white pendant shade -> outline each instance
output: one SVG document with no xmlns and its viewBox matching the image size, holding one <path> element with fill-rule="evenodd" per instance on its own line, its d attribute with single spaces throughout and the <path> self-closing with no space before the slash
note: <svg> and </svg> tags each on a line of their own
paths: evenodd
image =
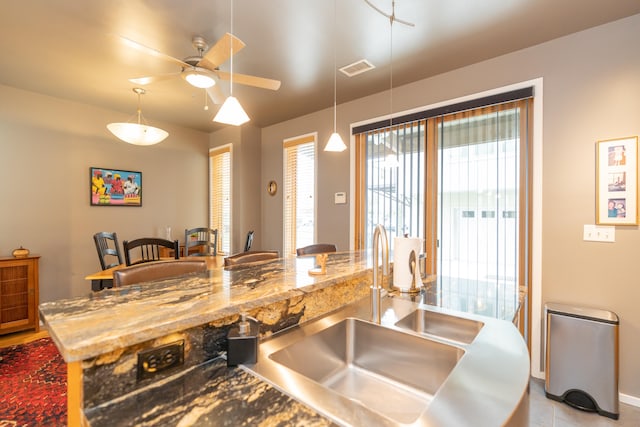
<svg viewBox="0 0 640 427">
<path fill-rule="evenodd" d="M 111 123 L 107 125 L 108 130 L 121 140 L 134 145 L 146 146 L 156 144 L 164 140 L 168 136 L 168 132 L 158 128 L 146 125 L 142 121 L 142 113 L 140 105 L 140 96 L 147 92 L 141 88 L 134 88 L 132 89 L 138 96 L 137 123 L 123 122 Z"/>
<path fill-rule="evenodd" d="M 230 95 L 225 101 L 216 115 L 213 120 L 215 122 L 237 126 L 244 124 L 250 120 L 248 116 L 236 98 Z"/>
<path fill-rule="evenodd" d="M 112 123 L 107 125 L 108 130 L 112 132 L 116 137 L 128 143 L 135 145 L 147 146 L 156 144 L 164 140 L 168 136 L 168 132 L 158 128 L 136 123 Z"/>
<path fill-rule="evenodd" d="M 336 152 L 340 152 L 345 151 L 347 147 L 338 133 L 334 132 L 330 137 L 323 151 Z"/>
</svg>

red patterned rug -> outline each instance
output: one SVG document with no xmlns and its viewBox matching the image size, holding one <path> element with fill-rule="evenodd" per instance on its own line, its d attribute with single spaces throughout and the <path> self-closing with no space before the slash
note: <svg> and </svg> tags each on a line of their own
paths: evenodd
<svg viewBox="0 0 640 427">
<path fill-rule="evenodd" d="M 0 348 L 0 427 L 17 426 L 23 427 L 42 426 L 66 426 L 66 409 L 67 380 L 66 365 L 55 345 L 50 338 L 44 338 L 22 345 Z"/>
</svg>

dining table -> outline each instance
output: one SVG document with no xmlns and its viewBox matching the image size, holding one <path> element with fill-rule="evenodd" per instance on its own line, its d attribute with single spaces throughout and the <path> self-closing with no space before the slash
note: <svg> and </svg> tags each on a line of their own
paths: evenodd
<svg viewBox="0 0 640 427">
<path fill-rule="evenodd" d="M 113 287 L 113 277 L 115 271 L 128 267 L 127 265 L 123 263 L 107 269 L 98 271 L 89 275 L 85 276 L 85 280 L 91 281 L 91 287 L 93 291 L 99 291 L 105 288 L 109 288 Z M 224 266 L 224 256 L 218 255 L 207 255 L 203 256 L 192 256 L 179 258 L 178 261 L 183 260 L 205 260 L 207 265 L 207 269 L 210 270 Z M 159 262 L 175 260 L 173 257 L 162 257 L 157 261 L 152 262 Z"/>
</svg>

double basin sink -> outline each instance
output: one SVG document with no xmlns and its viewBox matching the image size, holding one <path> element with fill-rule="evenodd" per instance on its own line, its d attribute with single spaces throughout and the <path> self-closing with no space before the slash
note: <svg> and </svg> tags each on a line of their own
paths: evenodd
<svg viewBox="0 0 640 427">
<path fill-rule="evenodd" d="M 424 309 L 413 305 L 403 306 L 399 301 L 391 304 L 400 305 L 387 310 L 381 326 L 367 320 L 365 303 L 344 309 L 336 313 L 277 334 L 261 343 L 258 363 L 247 368 L 251 371 L 339 424 L 350 425 L 388 425 L 411 424 L 423 417 L 432 400 L 465 354 L 467 345 L 471 344 L 484 326 L 482 321 Z"/>
</svg>

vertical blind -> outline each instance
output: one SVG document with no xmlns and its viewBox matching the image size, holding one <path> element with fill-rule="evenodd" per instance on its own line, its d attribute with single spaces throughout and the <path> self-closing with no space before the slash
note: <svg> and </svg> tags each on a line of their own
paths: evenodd
<svg viewBox="0 0 640 427">
<path fill-rule="evenodd" d="M 444 295 L 456 304 L 453 308 L 507 319 L 515 313 L 518 292 L 519 258 L 524 255 L 522 248 L 523 202 L 527 192 L 522 186 L 521 156 L 527 151 L 521 152 L 521 142 L 526 143 L 527 135 L 521 135 L 522 120 L 527 117 L 526 100 L 442 116 L 437 119 L 438 165 L 438 270 Z"/>
<path fill-rule="evenodd" d="M 210 158 L 209 166 L 210 184 L 210 204 L 209 208 L 210 216 L 210 228 L 218 230 L 218 252 L 222 254 L 229 254 L 231 251 L 231 152 L 231 145 L 211 150 L 209 154 Z"/>
<path fill-rule="evenodd" d="M 315 159 L 316 143 L 315 134 L 312 134 L 284 141 L 284 240 L 284 255 L 296 254 L 296 248 L 314 243 L 315 237 Z"/>
<path fill-rule="evenodd" d="M 378 224 L 383 224 L 390 237 L 407 235 L 413 237 L 420 237 L 424 235 L 425 183 L 425 164 L 424 160 L 425 140 L 425 121 L 420 121 L 364 133 L 360 135 L 359 141 L 365 160 L 362 166 L 365 183 L 365 191 L 355 197 L 361 197 L 364 206 L 365 218 L 361 223 L 365 230 L 372 230 Z M 371 233 L 364 232 L 365 241 L 358 244 L 364 243 L 364 247 L 371 247 Z"/>
</svg>

